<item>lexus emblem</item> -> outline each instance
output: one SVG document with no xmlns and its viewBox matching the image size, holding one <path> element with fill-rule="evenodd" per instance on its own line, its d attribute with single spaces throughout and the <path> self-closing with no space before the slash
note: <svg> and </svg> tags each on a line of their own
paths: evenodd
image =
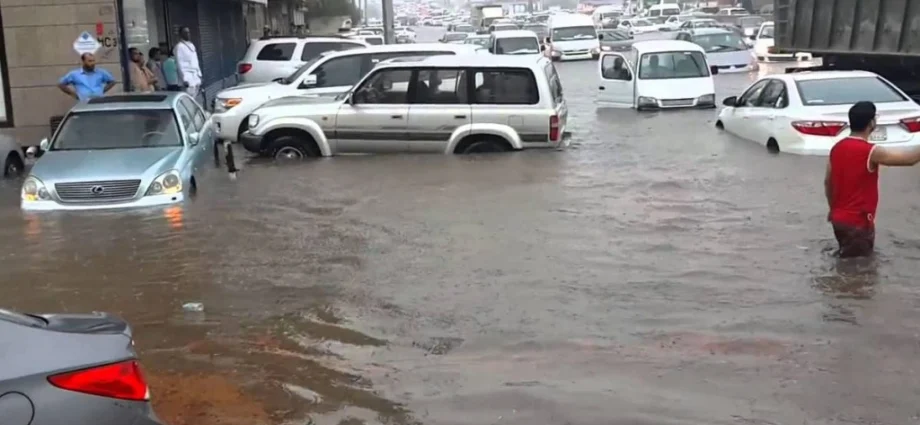
<svg viewBox="0 0 920 425">
<path fill-rule="evenodd" d="M 90 190 L 95 195 L 101 195 L 104 193 L 105 189 L 103 186 L 95 185 L 97 186 L 92 186 Z"/>
</svg>

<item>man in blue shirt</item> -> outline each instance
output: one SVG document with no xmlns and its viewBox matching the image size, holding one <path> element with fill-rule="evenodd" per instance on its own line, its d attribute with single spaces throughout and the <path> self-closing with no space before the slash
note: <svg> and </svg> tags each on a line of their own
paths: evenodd
<svg viewBox="0 0 920 425">
<path fill-rule="evenodd" d="M 64 76 L 59 82 L 59 88 L 65 93 L 81 102 L 86 101 L 92 98 L 102 96 L 115 85 L 115 79 L 109 72 L 104 69 L 96 69 L 96 61 L 94 55 L 90 53 L 86 53 L 81 56 L 82 67 L 71 71 Z"/>
</svg>

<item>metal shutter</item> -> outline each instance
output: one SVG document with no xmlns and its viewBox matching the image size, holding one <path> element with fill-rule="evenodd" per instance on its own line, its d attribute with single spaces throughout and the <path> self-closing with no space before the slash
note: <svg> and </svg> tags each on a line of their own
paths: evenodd
<svg viewBox="0 0 920 425">
<path fill-rule="evenodd" d="M 227 6 L 224 2 L 213 0 L 201 0 L 198 5 L 198 31 L 200 35 L 200 43 L 197 47 L 199 53 L 202 72 L 202 84 L 201 89 L 204 94 L 203 105 L 210 105 L 210 100 L 219 91 L 222 78 L 222 69 L 221 53 L 222 45 L 219 24 L 219 17 L 221 13 L 221 6 Z"/>
<path fill-rule="evenodd" d="M 178 34 L 179 28 L 185 26 L 191 28 L 192 41 L 196 46 L 200 46 L 200 41 L 198 28 L 198 8 L 196 0 L 166 0 L 167 16 L 170 29 L 168 40 L 170 45 L 170 49 L 173 49 L 180 39 Z"/>
</svg>

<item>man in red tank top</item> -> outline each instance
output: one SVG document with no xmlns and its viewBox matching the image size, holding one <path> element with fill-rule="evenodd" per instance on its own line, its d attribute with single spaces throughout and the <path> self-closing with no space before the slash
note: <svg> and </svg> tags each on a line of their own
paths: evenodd
<svg viewBox="0 0 920 425">
<path fill-rule="evenodd" d="M 849 111 L 850 136 L 839 141 L 831 150 L 825 178 L 825 191 L 830 211 L 828 216 L 839 244 L 839 256 L 844 257 L 858 257 L 871 255 L 874 249 L 875 229 L 875 218 L 878 202 L 878 174 L 879 166 L 911 166 L 920 162 L 920 148 L 900 149 L 875 145 L 867 141 L 876 127 L 877 110 L 873 102 L 858 102 Z"/>
</svg>

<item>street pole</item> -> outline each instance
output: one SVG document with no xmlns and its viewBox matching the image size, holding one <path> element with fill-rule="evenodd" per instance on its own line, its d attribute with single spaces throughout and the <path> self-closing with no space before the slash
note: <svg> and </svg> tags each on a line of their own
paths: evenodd
<svg viewBox="0 0 920 425">
<path fill-rule="evenodd" d="M 384 30 L 384 38 L 385 44 L 395 44 L 394 25 L 394 19 L 393 0 L 381 0 Z"/>
</svg>

